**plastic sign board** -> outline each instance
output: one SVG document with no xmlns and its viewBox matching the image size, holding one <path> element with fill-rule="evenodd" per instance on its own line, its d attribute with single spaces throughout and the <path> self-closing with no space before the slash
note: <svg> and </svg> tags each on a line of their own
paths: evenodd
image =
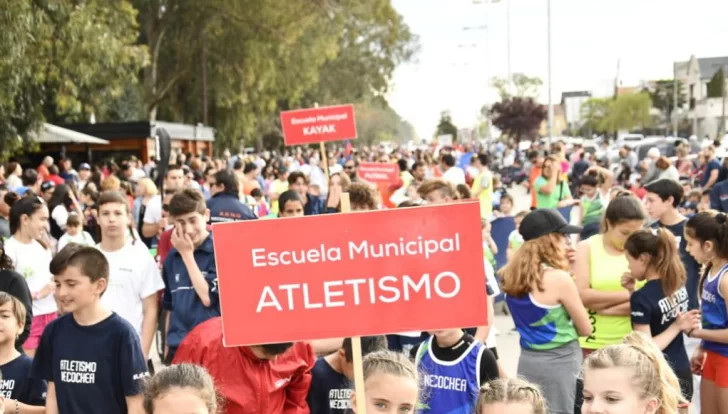
<svg viewBox="0 0 728 414">
<path fill-rule="evenodd" d="M 374 183 L 384 183 L 391 184 L 396 183 L 399 176 L 399 167 L 397 164 L 385 163 L 360 163 L 358 170 L 358 175 L 366 181 Z"/>
<path fill-rule="evenodd" d="M 341 105 L 281 112 L 281 122 L 284 141 L 287 146 L 308 144 L 321 142 L 338 141 L 357 138 L 356 126 L 353 105 Z"/>
<path fill-rule="evenodd" d="M 408 331 L 436 330 L 487 325 L 487 301 L 479 205 L 476 201 L 456 204 L 266 220 L 220 223 L 212 226 L 219 286 L 225 347 L 341 337 L 377 335 Z M 256 237 L 241 237 L 244 233 Z"/>
</svg>

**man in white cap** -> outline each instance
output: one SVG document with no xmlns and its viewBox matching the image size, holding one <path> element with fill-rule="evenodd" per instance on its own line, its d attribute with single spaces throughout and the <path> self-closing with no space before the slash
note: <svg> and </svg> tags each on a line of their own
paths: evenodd
<svg viewBox="0 0 728 414">
<path fill-rule="evenodd" d="M 644 161 L 647 165 L 647 171 L 641 181 L 645 185 L 653 181 L 658 177 L 660 172 L 656 166 L 656 162 L 661 156 L 659 149 L 657 147 L 653 147 L 648 150 L 647 156 Z"/>
</svg>

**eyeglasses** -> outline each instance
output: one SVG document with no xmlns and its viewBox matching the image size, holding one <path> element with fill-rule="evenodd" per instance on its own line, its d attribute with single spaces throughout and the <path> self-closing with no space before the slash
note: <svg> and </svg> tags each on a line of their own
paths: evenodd
<svg viewBox="0 0 728 414">
<path fill-rule="evenodd" d="M 356 167 L 354 166 L 348 165 L 343 167 L 345 168 L 344 169 L 348 170 L 352 170 Z"/>
</svg>

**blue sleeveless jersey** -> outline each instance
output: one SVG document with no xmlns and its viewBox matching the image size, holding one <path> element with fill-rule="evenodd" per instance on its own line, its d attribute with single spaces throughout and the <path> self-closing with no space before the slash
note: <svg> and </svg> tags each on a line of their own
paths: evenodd
<svg viewBox="0 0 728 414">
<path fill-rule="evenodd" d="M 709 274 L 705 278 L 702 294 L 702 301 L 701 305 L 703 329 L 715 330 L 728 328 L 728 314 L 726 310 L 726 302 L 719 290 L 720 284 L 722 279 L 728 270 L 728 265 L 724 265 L 713 277 Z M 721 343 L 705 340 L 703 343 L 703 349 L 707 351 L 711 351 L 723 356 L 728 357 L 728 344 Z"/>
<path fill-rule="evenodd" d="M 480 366 L 482 354 L 486 347 L 478 341 L 474 341 L 458 360 L 450 362 L 438 360 L 432 352 L 431 348 L 434 336 L 420 345 L 417 354 L 417 366 L 423 373 L 427 399 L 423 408 L 417 411 L 423 414 L 471 414 L 475 408 L 480 386 Z"/>
</svg>

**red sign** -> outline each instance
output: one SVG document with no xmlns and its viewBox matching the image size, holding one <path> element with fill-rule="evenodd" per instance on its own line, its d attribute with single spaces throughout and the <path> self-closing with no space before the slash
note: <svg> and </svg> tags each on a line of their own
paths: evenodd
<svg viewBox="0 0 728 414">
<path fill-rule="evenodd" d="M 356 128 L 353 105 L 342 105 L 298 110 L 286 111 L 281 112 L 281 123 L 285 144 L 289 146 L 331 141 L 338 141 L 357 138 Z"/>
<path fill-rule="evenodd" d="M 391 184 L 396 182 L 399 177 L 399 168 L 397 164 L 385 163 L 361 163 L 358 170 L 358 175 L 365 180 L 374 183 L 386 183 Z"/>
<path fill-rule="evenodd" d="M 399 332 L 482 326 L 487 323 L 486 278 L 484 271 L 479 203 L 468 202 L 456 204 L 305 217 L 223 223 L 212 225 L 220 295 L 225 346 L 236 346 L 342 337 L 375 335 Z M 256 235 L 242 238 L 241 234 Z"/>
</svg>

